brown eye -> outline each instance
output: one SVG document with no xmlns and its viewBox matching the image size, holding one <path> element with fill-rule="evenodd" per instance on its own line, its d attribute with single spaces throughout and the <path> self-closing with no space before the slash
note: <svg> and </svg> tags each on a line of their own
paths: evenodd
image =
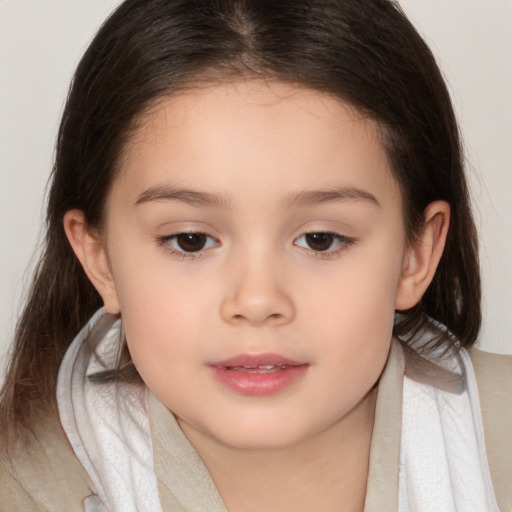
<svg viewBox="0 0 512 512">
<path fill-rule="evenodd" d="M 219 245 L 219 242 L 211 236 L 204 233 L 196 232 L 191 232 L 187 233 L 179 233 L 160 238 L 159 243 L 164 246 L 170 246 L 171 250 L 176 253 L 189 254 L 198 253 L 202 251 Z"/>
<path fill-rule="evenodd" d="M 325 251 L 331 248 L 335 238 L 333 234 L 329 233 L 309 233 L 305 235 L 305 240 L 309 248 L 315 251 Z"/>
<path fill-rule="evenodd" d="M 185 252 L 196 252 L 201 250 L 205 248 L 207 240 L 207 235 L 200 233 L 184 233 L 176 235 L 176 243 L 179 248 L 180 249 Z"/>
<path fill-rule="evenodd" d="M 295 240 L 294 244 L 305 249 L 307 249 L 316 253 L 321 253 L 323 252 L 329 255 L 333 255 L 344 249 L 354 245 L 355 241 L 352 239 L 340 234 L 329 232 L 310 232 L 302 235 Z"/>
</svg>

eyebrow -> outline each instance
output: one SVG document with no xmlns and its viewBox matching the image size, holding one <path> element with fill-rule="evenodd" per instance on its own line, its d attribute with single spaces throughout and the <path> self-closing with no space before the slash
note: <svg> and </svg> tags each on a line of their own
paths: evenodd
<svg viewBox="0 0 512 512">
<path fill-rule="evenodd" d="M 194 206 L 213 206 L 228 209 L 232 208 L 232 203 L 226 195 L 188 189 L 180 189 L 164 185 L 158 185 L 148 189 L 140 194 L 137 199 L 135 205 L 156 201 L 179 201 Z M 284 206 L 287 208 L 312 206 L 324 203 L 352 200 L 356 200 L 363 201 L 381 208 L 381 205 L 375 196 L 366 190 L 352 187 L 344 187 L 331 189 L 308 191 L 302 191 L 297 194 L 293 194 L 284 198 Z"/>
<path fill-rule="evenodd" d="M 352 187 L 343 187 L 339 188 L 311 191 L 303 191 L 296 195 L 289 197 L 285 203 L 288 208 L 295 207 L 319 205 L 317 204 L 351 200 L 355 200 L 367 202 L 381 208 L 381 205 L 375 196 L 369 192 L 363 189 Z"/>
<path fill-rule="evenodd" d="M 215 206 L 228 209 L 232 207 L 228 198 L 221 194 L 217 194 L 206 192 L 187 189 L 180 189 L 163 185 L 159 185 L 148 189 L 139 195 L 135 204 L 138 205 L 155 201 L 179 201 L 194 206 Z"/>
</svg>

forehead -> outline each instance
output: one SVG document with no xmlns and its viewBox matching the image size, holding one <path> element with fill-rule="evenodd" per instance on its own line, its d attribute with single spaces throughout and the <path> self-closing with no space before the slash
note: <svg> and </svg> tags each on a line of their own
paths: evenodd
<svg viewBox="0 0 512 512">
<path fill-rule="evenodd" d="M 197 87 L 175 95 L 161 99 L 139 119 L 138 126 L 125 148 L 122 156 L 118 184 L 138 189 L 163 184 L 199 187 L 214 191 L 226 191 L 241 183 L 252 188 L 252 196 L 259 192 L 268 194 L 274 190 L 285 192 L 334 187 L 382 188 L 386 189 L 396 187 L 390 168 L 386 152 L 380 140 L 379 125 L 349 105 L 330 95 L 293 85 L 269 81 L 254 80 Z"/>
</svg>

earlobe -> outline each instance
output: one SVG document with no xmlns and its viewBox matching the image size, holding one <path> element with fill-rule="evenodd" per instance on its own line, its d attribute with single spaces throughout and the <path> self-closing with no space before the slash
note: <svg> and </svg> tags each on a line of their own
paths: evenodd
<svg viewBox="0 0 512 512">
<path fill-rule="evenodd" d="M 80 262 L 87 276 L 102 298 L 107 312 L 115 315 L 120 312 L 119 304 L 113 278 L 109 267 L 108 260 L 103 241 L 98 233 L 88 227 L 82 211 L 78 210 L 69 210 L 64 216 L 64 229 L 70 244 L 76 256 Z"/>
<path fill-rule="evenodd" d="M 450 205 L 444 201 L 435 201 L 426 208 L 424 215 L 424 227 L 417 239 L 410 243 L 405 255 L 402 268 L 402 272 L 398 286 L 395 304 L 395 309 L 403 311 L 410 309 L 418 303 L 432 281 L 443 252 L 449 227 L 450 213 Z"/>
</svg>

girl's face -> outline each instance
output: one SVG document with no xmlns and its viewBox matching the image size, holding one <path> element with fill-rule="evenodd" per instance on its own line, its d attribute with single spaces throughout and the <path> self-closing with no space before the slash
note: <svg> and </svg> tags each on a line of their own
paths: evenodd
<svg viewBox="0 0 512 512">
<path fill-rule="evenodd" d="M 108 311 L 122 314 L 129 349 L 138 371 L 154 394 L 174 412 L 186 434 L 239 448 L 272 448 L 293 445 L 321 433 L 345 429 L 354 411 L 363 407 L 385 364 L 392 333 L 394 310 L 401 297 L 401 285 L 408 260 L 400 189 L 394 179 L 375 124 L 329 95 L 282 84 L 252 81 L 199 88 L 164 100 L 145 118 L 123 154 L 122 167 L 107 203 L 107 220 L 102 241 L 112 286 L 102 293 Z"/>
</svg>

